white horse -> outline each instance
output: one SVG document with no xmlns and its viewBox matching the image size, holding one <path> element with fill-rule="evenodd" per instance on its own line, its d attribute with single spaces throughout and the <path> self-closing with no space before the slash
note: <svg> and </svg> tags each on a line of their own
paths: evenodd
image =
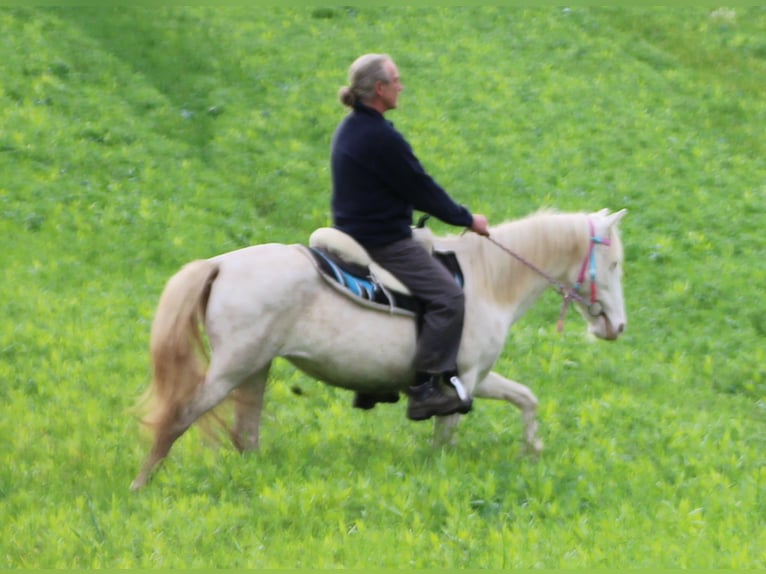
<svg viewBox="0 0 766 574">
<path fill-rule="evenodd" d="M 282 357 L 313 378 L 334 386 L 373 394 L 407 389 L 414 376 L 415 322 L 411 317 L 371 310 L 350 300 L 325 282 L 305 246 L 270 243 L 248 247 L 207 259 L 190 262 L 169 279 L 160 299 L 151 331 L 152 384 L 146 393 L 150 406 L 144 420 L 155 433 L 152 448 L 131 488 L 144 487 L 158 463 L 165 458 L 175 441 L 200 417 L 230 397 L 235 399 L 233 428 L 229 429 L 234 446 L 243 451 L 259 448 L 259 427 L 268 373 L 274 357 Z M 541 213 L 493 227 L 488 239 L 471 233 L 434 239 L 436 250 L 455 252 L 464 274 L 466 314 L 457 367 L 466 390 L 475 398 L 504 399 L 518 407 L 523 415 L 525 448 L 536 454 L 542 447 L 536 436 L 537 397 L 526 387 L 491 370 L 502 351 L 509 329 L 551 284 L 563 295 L 562 319 L 570 300 L 580 311 L 593 335 L 613 341 L 625 330 L 626 318 L 621 281 L 623 253 L 617 227 L 626 210 L 610 214 L 606 209 L 597 213 Z M 461 414 L 435 418 L 434 443 L 450 443 Z"/>
</svg>

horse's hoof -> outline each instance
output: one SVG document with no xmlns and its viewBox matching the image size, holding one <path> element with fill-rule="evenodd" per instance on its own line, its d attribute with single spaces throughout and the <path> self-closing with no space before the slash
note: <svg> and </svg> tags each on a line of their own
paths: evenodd
<svg viewBox="0 0 766 574">
<path fill-rule="evenodd" d="M 540 439 L 535 439 L 526 445 L 525 451 L 527 455 L 531 457 L 533 460 L 537 460 L 543 449 L 543 441 Z"/>
<path fill-rule="evenodd" d="M 130 490 L 134 492 L 138 490 L 139 490 L 145 486 L 147 482 L 145 478 L 142 476 L 140 476 L 135 479 L 132 482 L 130 486 Z"/>
</svg>

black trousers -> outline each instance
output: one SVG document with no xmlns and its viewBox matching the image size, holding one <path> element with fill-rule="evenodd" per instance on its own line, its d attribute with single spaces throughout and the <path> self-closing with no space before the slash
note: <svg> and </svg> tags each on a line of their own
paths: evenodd
<svg viewBox="0 0 766 574">
<path fill-rule="evenodd" d="M 368 247 L 367 251 L 374 260 L 393 274 L 424 306 L 423 324 L 418 337 L 414 366 L 416 371 L 435 374 L 457 370 L 457 355 L 462 335 L 465 310 L 465 303 L 463 291 L 443 265 L 434 259 L 419 242 L 411 237 L 378 247 Z"/>
</svg>

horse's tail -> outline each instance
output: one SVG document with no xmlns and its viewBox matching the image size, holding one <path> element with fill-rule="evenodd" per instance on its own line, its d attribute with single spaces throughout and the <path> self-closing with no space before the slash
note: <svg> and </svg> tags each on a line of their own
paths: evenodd
<svg viewBox="0 0 766 574">
<path fill-rule="evenodd" d="M 197 388 L 203 381 L 207 371 L 208 354 L 202 332 L 202 328 L 211 287 L 219 271 L 218 264 L 210 260 L 197 260 L 189 263 L 168 280 L 161 296 L 152 325 L 150 347 L 153 375 L 151 385 L 140 401 L 145 413 L 142 420 L 157 433 L 165 431 L 177 421 L 181 410 L 190 400 Z"/>
</svg>

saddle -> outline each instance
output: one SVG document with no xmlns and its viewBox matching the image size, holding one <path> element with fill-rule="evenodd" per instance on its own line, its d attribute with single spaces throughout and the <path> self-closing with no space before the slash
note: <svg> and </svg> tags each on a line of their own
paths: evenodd
<svg viewBox="0 0 766 574">
<path fill-rule="evenodd" d="M 420 315 L 420 303 L 398 279 L 385 269 L 373 261 L 365 249 L 349 235 L 335 228 L 324 227 L 316 230 L 310 235 L 308 250 L 321 276 L 335 289 L 359 303 L 368 307 L 390 313 L 416 317 Z M 454 252 L 436 251 L 433 246 L 433 233 L 425 227 L 413 228 L 413 237 L 424 245 L 429 252 L 448 269 L 458 285 L 463 286 L 463 275 Z"/>
</svg>

